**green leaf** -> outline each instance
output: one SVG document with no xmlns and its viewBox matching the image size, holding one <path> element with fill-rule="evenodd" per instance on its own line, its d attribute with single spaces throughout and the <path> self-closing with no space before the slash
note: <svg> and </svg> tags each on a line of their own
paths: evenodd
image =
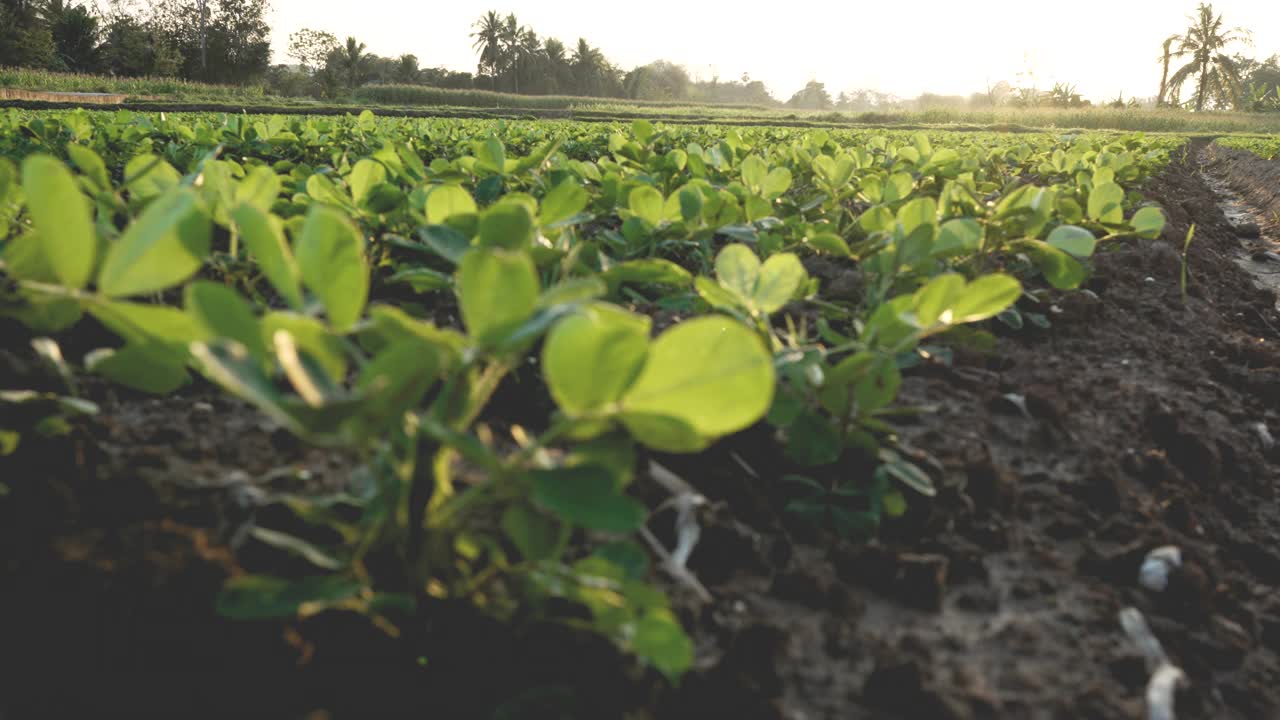
<svg viewBox="0 0 1280 720">
<path fill-rule="evenodd" d="M 236 620 L 256 620 L 295 617 L 304 605 L 326 607 L 353 598 L 365 589 L 364 583 L 355 578 L 339 575 L 318 576 L 292 580 L 253 575 L 239 575 L 228 580 L 217 598 L 216 609 L 219 614 Z"/>
<path fill-rule="evenodd" d="M 417 405 L 427 391 L 434 383 L 450 355 L 450 351 L 413 336 L 401 339 L 381 351 L 361 369 L 355 388 L 370 395 L 368 413 L 373 423 L 397 425 L 401 422 L 403 413 Z"/>
<path fill-rule="evenodd" d="M 749 311 L 748 300 L 742 298 L 736 293 L 713 281 L 709 278 L 700 276 L 695 279 L 694 286 L 699 296 L 713 308 L 736 311 Z"/>
<path fill-rule="evenodd" d="M 1088 217 L 1094 220 L 1106 224 L 1124 224 L 1123 207 L 1125 196 L 1123 188 L 1112 182 L 1096 185 L 1090 193 L 1088 200 Z"/>
<path fill-rule="evenodd" d="M 894 459 L 881 466 L 887 474 L 922 495 L 928 497 L 934 497 L 938 493 L 930 477 L 921 469 L 913 463 L 899 459 Z"/>
<path fill-rule="evenodd" d="M 616 401 L 635 379 L 645 360 L 649 341 L 650 322 L 647 317 L 631 313 L 611 305 L 600 303 L 580 309 L 577 313 L 560 321 L 548 335 L 542 351 L 542 369 L 552 396 L 562 411 L 571 416 L 584 415 Z"/>
<path fill-rule="evenodd" d="M 843 449 L 840 435 L 830 420 L 819 413 L 806 410 L 790 423 L 787 432 L 786 456 L 801 466 L 810 467 L 829 464 L 839 459 Z"/>
<path fill-rule="evenodd" d="M 553 470 L 535 470 L 529 472 L 533 487 L 532 498 L 540 505 L 573 524 L 587 529 L 619 533 L 633 532 L 643 524 L 647 514 L 645 506 L 621 493 L 611 473 L 601 466 L 584 465 Z"/>
<path fill-rule="evenodd" d="M 687 321 L 667 330 L 652 343 L 647 360 L 638 378 L 622 397 L 623 420 L 639 440 L 659 449 L 665 449 L 644 435 L 636 416 L 651 415 L 667 417 L 689 425 L 700 437 L 714 438 L 746 428 L 765 415 L 772 401 L 775 379 L 772 357 L 752 331 L 725 317 L 706 316 Z"/>
<path fill-rule="evenodd" d="M 579 183 L 571 178 L 567 178 L 547 193 L 542 201 L 538 224 L 544 227 L 549 227 L 568 220 L 582 212 L 590 202 L 590 195 Z"/>
<path fill-rule="evenodd" d="M 847 155 L 842 155 L 836 158 L 825 155 L 820 155 L 813 160 L 813 168 L 815 173 L 831 190 L 838 191 L 850 182 L 856 167 L 854 161 Z"/>
<path fill-rule="evenodd" d="M 22 185 L 27 198 L 27 208 L 37 232 L 44 255 L 61 284 L 72 289 L 81 289 L 90 281 L 97 258 L 97 238 L 89 202 L 81 192 L 72 174 L 61 162 L 47 155 L 34 155 L 27 158 L 22 167 Z"/>
<path fill-rule="evenodd" d="M 386 169 L 381 163 L 371 159 L 366 158 L 358 161 L 353 168 L 348 178 L 352 197 L 357 203 L 361 203 L 366 199 L 373 188 L 386 180 L 387 174 Z"/>
<path fill-rule="evenodd" d="M 694 645 L 677 621 L 667 612 L 648 613 L 637 623 L 631 645 L 635 654 L 652 665 L 665 675 L 668 679 L 674 681 L 692 666 L 694 659 Z"/>
<path fill-rule="evenodd" d="M 231 341 L 220 341 L 206 344 L 201 342 L 192 343 L 190 350 L 203 374 L 232 394 L 252 404 L 284 427 L 298 434 L 304 434 L 305 430 L 294 416 L 282 407 L 283 397 L 263 371 L 261 364 L 252 358 L 243 346 Z"/>
<path fill-rule="evenodd" d="M 824 232 L 811 236 L 806 239 L 806 244 L 815 249 L 844 257 L 851 257 L 851 252 L 849 246 L 839 235 L 829 232 Z"/>
<path fill-rule="evenodd" d="M 521 202 L 499 202 L 491 207 L 481 216 L 479 226 L 479 245 L 482 247 L 518 250 L 529 248 L 534 240 L 535 228 L 533 218 L 528 207 Z"/>
<path fill-rule="evenodd" d="M 664 200 L 661 193 L 656 189 L 645 184 L 632 190 L 628 199 L 628 205 L 630 212 L 642 220 L 649 226 L 655 228 L 661 224 L 664 218 Z"/>
<path fill-rule="evenodd" d="M 942 224 L 939 230 L 937 238 L 930 253 L 935 256 L 944 256 L 974 252 L 981 247 L 983 233 L 982 226 L 975 220 L 971 218 L 960 218 L 950 220 Z"/>
<path fill-rule="evenodd" d="M 185 358 L 187 345 L 193 341 L 209 339 L 209 332 L 202 327 L 187 313 L 172 306 L 116 301 L 96 300 L 86 306 L 89 312 L 105 326 L 128 343 L 144 345 L 162 344 Z"/>
<path fill-rule="evenodd" d="M 120 297 L 160 291 L 179 283 L 198 271 L 210 250 L 211 221 L 201 208 L 196 191 L 185 187 L 170 191 L 153 202 L 127 228 L 108 250 L 98 277 L 98 290 L 110 297 Z"/>
<path fill-rule="evenodd" d="M 798 257 L 791 253 L 779 253 L 772 256 L 760 267 L 759 274 L 751 299 L 754 306 L 761 312 L 767 315 L 779 310 L 795 296 L 800 287 L 808 281 L 808 275 Z"/>
<path fill-rule="evenodd" d="M 1027 250 L 1033 261 L 1049 283 L 1058 289 L 1074 289 L 1082 283 L 1086 275 L 1084 267 L 1076 260 L 1066 253 L 1044 242 L 1033 240 L 1022 240 L 1016 246 Z"/>
<path fill-rule="evenodd" d="M 291 336 L 297 348 L 315 360 L 332 381 L 340 381 L 346 378 L 347 364 L 344 345 L 322 322 L 314 318 L 288 312 L 272 312 L 264 316 L 261 321 L 263 341 L 269 347 L 274 346 L 273 339 L 277 331 L 285 331 Z"/>
<path fill-rule="evenodd" d="M 612 266 L 602 274 L 606 281 L 613 282 L 653 283 L 686 287 L 692 283 L 694 277 L 688 270 L 668 260 L 657 258 L 645 258 L 622 262 Z"/>
<path fill-rule="evenodd" d="M 444 225 L 429 225 L 418 229 L 417 233 L 418 239 L 434 253 L 455 265 L 459 264 L 465 253 L 471 249 L 471 244 L 468 238 L 450 226 Z"/>
<path fill-rule="evenodd" d="M 678 191 L 678 199 L 680 206 L 680 210 L 681 218 L 687 222 L 691 222 L 700 217 L 702 213 L 704 204 L 704 199 L 701 192 L 693 188 L 685 187 Z"/>
<path fill-rule="evenodd" d="M 307 194 L 317 201 L 322 203 L 344 207 L 350 207 L 350 202 L 328 177 L 317 173 L 309 176 L 306 182 L 306 188 Z"/>
<path fill-rule="evenodd" d="M 621 570 L 623 579 L 631 581 L 640 581 L 646 576 L 649 566 L 649 556 L 647 551 L 634 542 L 628 541 L 614 541 L 598 547 L 592 554 L 593 557 L 603 559 Z"/>
<path fill-rule="evenodd" d="M 466 214 L 475 214 L 478 210 L 477 205 L 469 192 L 458 185 L 447 184 L 432 187 L 427 194 L 424 208 L 428 222 L 434 225 L 442 224 L 452 216 Z"/>
<path fill-rule="evenodd" d="M 901 384 L 901 375 L 893 359 L 864 350 L 843 360 L 828 372 L 827 380 L 820 394 L 820 399 L 824 407 L 835 416 L 842 417 L 855 408 L 859 415 L 865 417 L 889 405 L 896 397 Z"/>
<path fill-rule="evenodd" d="M 760 274 L 761 262 L 754 252 L 744 244 L 731 244 L 724 247 L 717 256 L 715 262 L 716 275 L 720 285 L 729 290 L 739 297 L 744 305 L 749 305 L 753 297 Z"/>
<path fill-rule="evenodd" d="M 896 219 L 892 212 L 887 206 L 877 205 L 865 211 L 859 216 L 858 224 L 866 233 L 885 232 L 891 230 Z"/>
<path fill-rule="evenodd" d="M 181 174 L 164 160 L 154 155 L 147 154 L 135 157 L 126 164 L 124 174 L 124 185 L 129 191 L 132 199 L 144 200 L 158 196 L 177 186 L 181 181 Z"/>
<path fill-rule="evenodd" d="M 922 225 L 936 225 L 937 203 L 932 197 L 921 197 L 907 203 L 898 211 L 897 220 L 902 226 L 905 234 L 910 234 Z"/>
<path fill-rule="evenodd" d="M 915 293 L 913 301 L 913 308 L 918 324 L 923 327 L 930 327 L 939 321 L 965 289 L 966 283 L 964 277 L 957 273 L 947 273 L 936 277 Z M 950 322 L 951 315 L 949 313 L 943 322 Z"/>
<path fill-rule="evenodd" d="M 559 523 L 549 517 L 523 505 L 510 505 L 501 517 L 501 527 L 525 559 L 533 562 L 554 559 L 564 534 Z"/>
<path fill-rule="evenodd" d="M 1071 225 L 1063 225 L 1054 229 L 1047 238 L 1047 244 L 1077 257 L 1087 257 L 1093 254 L 1097 241 L 1092 232 L 1084 228 Z"/>
<path fill-rule="evenodd" d="M 408 284 L 415 292 L 424 293 L 445 289 L 452 286 L 452 276 L 424 267 L 411 267 L 395 273 L 385 281 L 391 284 Z"/>
<path fill-rule="evenodd" d="M 456 285 L 462 317 L 467 330 L 474 340 L 483 345 L 495 343 L 532 316 L 536 308 L 541 285 L 529 253 L 474 249 L 464 256 L 457 273 Z"/>
<path fill-rule="evenodd" d="M 557 285 L 546 290 L 539 299 L 538 303 L 540 308 L 548 308 L 558 305 L 579 305 L 602 297 L 608 293 L 608 288 L 604 281 L 597 276 L 567 279 Z"/>
<path fill-rule="evenodd" d="M 207 281 L 199 281 L 188 285 L 184 292 L 186 312 L 206 330 L 210 337 L 230 338 L 243 344 L 255 358 L 264 359 L 269 355 L 263 338 L 260 324 L 249 304 L 237 293 L 227 286 Z"/>
<path fill-rule="evenodd" d="M 958 324 L 976 322 L 993 317 L 1012 305 L 1022 295 L 1022 288 L 1018 280 L 1008 275 L 996 273 L 984 275 L 969 283 L 949 307 L 951 324 Z"/>
<path fill-rule="evenodd" d="M 762 194 L 768 171 L 767 164 L 759 156 L 752 154 L 743 160 L 740 167 L 742 182 L 750 192 L 758 195 Z"/>
<path fill-rule="evenodd" d="M 655 128 L 648 120 L 642 119 L 635 119 L 632 124 L 632 132 L 636 139 L 642 143 L 646 143 L 652 138 L 655 133 Z"/>
<path fill-rule="evenodd" d="M 1157 207 L 1150 206 L 1139 209 L 1130 220 L 1130 225 L 1138 236 L 1145 239 L 1157 239 L 1162 233 L 1166 223 L 1166 219 L 1162 210 Z"/>
<path fill-rule="evenodd" d="M 89 178 L 99 191 L 109 191 L 113 188 L 110 176 L 103 160 L 98 154 L 89 148 L 75 143 L 69 143 L 66 149 L 70 160 L 85 176 Z M 3 188 L 0 188 L 0 196 L 3 196 Z"/>
<path fill-rule="evenodd" d="M 301 286 L 302 275 L 278 219 L 252 204 L 242 204 L 232 212 L 232 216 L 247 247 L 262 273 L 290 307 L 300 311 L 304 305 Z"/>
<path fill-rule="evenodd" d="M 352 327 L 360 318 L 367 300 L 369 288 L 369 272 L 365 262 L 363 236 L 340 210 L 317 204 L 310 209 L 303 224 L 296 244 L 297 262 L 305 284 L 324 306 L 331 326 L 338 332 L 344 332 Z"/>
<path fill-rule="evenodd" d="M 277 200 L 282 188 L 281 178 L 269 167 L 258 167 L 249 172 L 243 180 L 238 183 L 234 193 L 236 202 L 241 205 L 249 205 L 263 212 L 269 211 Z"/>
<path fill-rule="evenodd" d="M 792 172 L 787 168 L 781 166 L 770 171 L 763 184 L 763 193 L 766 199 L 772 200 L 784 194 L 790 187 L 792 183 Z"/>
<path fill-rule="evenodd" d="M 161 395 L 171 393 L 184 385 L 190 379 L 186 370 L 186 352 L 178 353 L 157 344 L 126 344 L 123 348 L 92 353 L 86 357 L 86 367 L 92 372 L 99 374 L 117 384 L 143 392 Z"/>
<path fill-rule="evenodd" d="M 494 174 L 500 175 L 505 173 L 505 149 L 503 143 L 495 138 L 491 138 L 477 145 L 476 158 L 480 167 Z"/>
</svg>

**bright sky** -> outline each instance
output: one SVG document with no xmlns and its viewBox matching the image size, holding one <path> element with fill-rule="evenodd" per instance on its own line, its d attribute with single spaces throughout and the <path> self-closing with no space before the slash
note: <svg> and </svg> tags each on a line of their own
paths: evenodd
<svg viewBox="0 0 1280 720">
<path fill-rule="evenodd" d="M 923 92 L 966 95 L 1031 68 L 1041 89 L 1059 80 L 1075 84 L 1083 96 L 1096 100 L 1157 94 L 1160 74 L 1158 59 L 1163 39 L 1186 28 L 1195 0 L 1074 0 L 1068 3 L 1029 3 L 1025 0 L 988 0 L 978 3 L 941 0 L 858 2 L 713 3 L 694 0 L 647 0 L 641 3 L 608 3 L 597 0 L 531 0 L 428 2 L 421 0 L 369 0 L 335 3 L 307 0 L 272 0 L 274 62 L 293 62 L 285 56 L 288 34 L 304 27 L 332 32 L 341 39 L 353 34 L 378 55 L 417 54 L 421 66 L 476 71 L 470 26 L 488 9 L 514 14 L 542 37 L 559 37 L 570 49 L 581 36 L 625 70 L 662 58 L 684 65 L 696 77 L 738 78 L 745 72 L 764 83 L 783 101 L 813 77 L 823 82 L 833 95 L 844 89 L 872 88 L 911 98 Z M 1218 0 L 1212 4 L 1229 25 L 1253 29 L 1253 48 L 1239 49 L 1260 59 L 1280 52 L 1280 0 Z"/>
</svg>

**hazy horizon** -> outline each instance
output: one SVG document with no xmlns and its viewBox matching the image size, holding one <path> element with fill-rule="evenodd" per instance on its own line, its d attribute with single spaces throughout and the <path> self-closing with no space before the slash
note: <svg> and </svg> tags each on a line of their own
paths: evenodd
<svg viewBox="0 0 1280 720">
<path fill-rule="evenodd" d="M 1020 72 L 1033 71 L 1037 87 L 1048 89 L 1056 82 L 1069 82 L 1085 97 L 1099 102 L 1116 97 L 1154 97 L 1158 91 L 1160 45 L 1166 36 L 1184 31 L 1197 3 L 1129 3 L 1078 0 L 1069 16 L 1028 14 L 1026 2 L 991 0 L 976 13 L 971 5 L 932 1 L 917 3 L 907 12 L 898 4 L 860 7 L 801 1 L 788 4 L 786 13 L 763 14 L 744 4 L 731 13 L 709 4 L 648 0 L 640 13 L 621 22 L 603 17 L 598 3 L 564 0 L 552 4 L 515 0 L 502 4 L 461 2 L 429 8 L 400 0 L 378 0 L 360 5 L 310 3 L 303 0 L 274 0 L 269 16 L 274 63 L 293 62 L 285 55 L 289 34 L 305 27 L 357 38 L 381 56 L 416 55 L 421 65 L 475 73 L 477 59 L 470 35 L 473 23 L 488 10 L 514 14 L 542 38 L 557 37 L 571 47 L 581 36 L 624 70 L 662 59 L 685 66 L 696 79 L 738 79 L 745 73 L 766 84 L 775 97 L 784 101 L 811 79 L 823 81 L 831 95 L 864 87 L 912 99 L 924 92 L 967 96 L 1003 79 L 1016 84 Z M 1242 45 L 1231 50 L 1261 59 L 1280 52 L 1280 2 L 1220 0 L 1212 5 L 1230 27 L 1241 26 L 1253 31 L 1253 48 Z"/>
</svg>

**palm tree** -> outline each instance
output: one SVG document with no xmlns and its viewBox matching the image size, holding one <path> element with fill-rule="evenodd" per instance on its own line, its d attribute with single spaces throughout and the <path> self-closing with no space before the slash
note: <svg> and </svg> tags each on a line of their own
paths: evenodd
<svg viewBox="0 0 1280 720">
<path fill-rule="evenodd" d="M 1243 92 L 1238 64 L 1222 50 L 1233 42 L 1249 42 L 1249 32 L 1240 28 L 1224 29 L 1222 15 L 1215 16 L 1211 5 L 1202 3 L 1192 19 L 1193 23 L 1178 41 L 1178 50 L 1173 54 L 1177 57 L 1191 56 L 1191 62 L 1174 72 L 1169 79 L 1168 88 L 1174 103 L 1178 104 L 1181 86 L 1194 75 L 1197 79 L 1194 103 L 1195 111 L 1202 111 L 1211 99 L 1219 108 L 1238 104 Z"/>
<path fill-rule="evenodd" d="M 1160 60 L 1162 63 L 1162 74 L 1157 102 L 1157 107 L 1166 105 L 1166 97 L 1168 93 L 1169 63 L 1173 55 L 1172 48 L 1173 44 L 1179 40 L 1179 36 L 1175 35 L 1169 37 L 1164 40 L 1162 48 L 1162 56 Z"/>
<path fill-rule="evenodd" d="M 472 47 L 479 52 L 479 71 L 482 75 L 487 67 L 488 68 L 492 83 L 496 83 L 496 77 L 499 66 L 503 58 L 502 40 L 503 30 L 503 23 L 497 12 L 491 10 L 484 15 L 472 26 L 477 30 L 470 35 L 476 40 Z"/>
<path fill-rule="evenodd" d="M 365 53 L 366 45 L 357 41 L 355 37 L 347 37 L 345 46 L 340 52 L 340 59 L 342 67 L 347 74 L 350 86 L 354 91 L 359 85 L 362 71 L 369 57 Z"/>
<path fill-rule="evenodd" d="M 578 85 L 578 89 L 582 94 L 590 96 L 599 94 L 600 84 L 600 76 L 604 60 L 602 53 L 597 49 L 591 47 L 584 38 L 580 38 L 572 56 L 571 63 Z"/>
<path fill-rule="evenodd" d="M 404 54 L 398 57 L 395 74 L 397 80 L 405 83 L 416 84 L 419 80 L 419 62 L 416 56 L 412 54 Z"/>
<path fill-rule="evenodd" d="M 544 53 L 541 40 L 531 28 L 525 27 L 521 31 L 517 54 L 525 79 L 526 92 L 536 94 L 541 91 L 545 91 L 547 58 Z"/>
<path fill-rule="evenodd" d="M 513 80 L 514 92 L 519 93 L 519 80 L 518 76 L 520 56 L 520 43 L 523 30 L 514 14 L 509 14 L 502 26 L 500 36 L 502 49 L 505 60 L 505 70 Z"/>
<path fill-rule="evenodd" d="M 552 81 L 551 92 L 567 93 L 571 92 L 573 85 L 573 74 L 564 44 L 560 40 L 553 38 L 547 38 L 544 42 L 543 53 L 549 68 L 548 74 Z"/>
</svg>

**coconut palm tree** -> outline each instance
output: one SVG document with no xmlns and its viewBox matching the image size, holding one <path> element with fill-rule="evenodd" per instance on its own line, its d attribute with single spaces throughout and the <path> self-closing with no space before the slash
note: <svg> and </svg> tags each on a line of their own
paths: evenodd
<svg viewBox="0 0 1280 720">
<path fill-rule="evenodd" d="M 568 93 L 572 91 L 573 85 L 573 74 L 564 44 L 560 40 L 553 38 L 548 38 L 544 41 L 543 54 L 548 65 L 548 75 L 551 81 L 550 92 Z"/>
<path fill-rule="evenodd" d="M 395 71 L 396 80 L 400 82 L 414 84 L 418 83 L 420 76 L 419 62 L 416 56 L 412 54 L 402 54 L 397 60 Z"/>
<path fill-rule="evenodd" d="M 1197 80 L 1193 100 L 1195 111 L 1202 111 L 1211 100 L 1219 108 L 1238 104 L 1243 93 L 1243 89 L 1238 64 L 1223 51 L 1228 45 L 1238 42 L 1249 42 L 1249 31 L 1238 28 L 1224 29 L 1222 16 L 1214 14 L 1212 5 L 1202 3 L 1192 19 L 1193 23 L 1179 40 L 1175 57 L 1191 57 L 1190 62 L 1173 73 L 1169 80 L 1167 89 L 1172 95 L 1174 105 L 1179 103 L 1181 86 L 1194 76 Z"/>
<path fill-rule="evenodd" d="M 1162 55 L 1160 59 L 1162 63 L 1162 73 L 1159 92 L 1157 99 L 1157 107 L 1167 105 L 1166 98 L 1168 91 L 1169 65 L 1171 60 L 1174 55 L 1172 48 L 1174 43 L 1178 42 L 1180 36 L 1174 35 L 1164 40 L 1162 48 Z"/>
<path fill-rule="evenodd" d="M 503 36 L 504 24 L 497 12 L 490 10 L 472 26 L 477 30 L 469 36 L 476 39 L 473 47 L 479 54 L 479 71 L 481 75 L 488 69 L 491 79 L 491 83 L 496 83 L 496 77 L 499 67 L 503 61 Z M 492 84 L 490 89 L 497 89 Z"/>
<path fill-rule="evenodd" d="M 600 76 L 603 69 L 604 59 L 602 53 L 597 49 L 591 47 L 584 38 L 580 38 L 573 52 L 571 63 L 573 71 L 577 81 L 578 91 L 585 95 L 592 96 L 599 95 L 602 83 Z"/>
<path fill-rule="evenodd" d="M 505 60 L 505 72 L 512 78 L 514 92 L 519 93 L 519 68 L 521 64 L 521 40 L 524 29 L 520 26 L 515 14 L 509 14 L 502 25 L 500 37 L 503 56 Z"/>
<path fill-rule="evenodd" d="M 357 41 L 355 37 L 348 37 L 344 46 L 340 51 L 340 63 L 347 76 L 350 87 L 354 90 L 359 86 L 364 68 L 367 63 L 369 56 L 365 53 L 366 45 Z"/>
</svg>

